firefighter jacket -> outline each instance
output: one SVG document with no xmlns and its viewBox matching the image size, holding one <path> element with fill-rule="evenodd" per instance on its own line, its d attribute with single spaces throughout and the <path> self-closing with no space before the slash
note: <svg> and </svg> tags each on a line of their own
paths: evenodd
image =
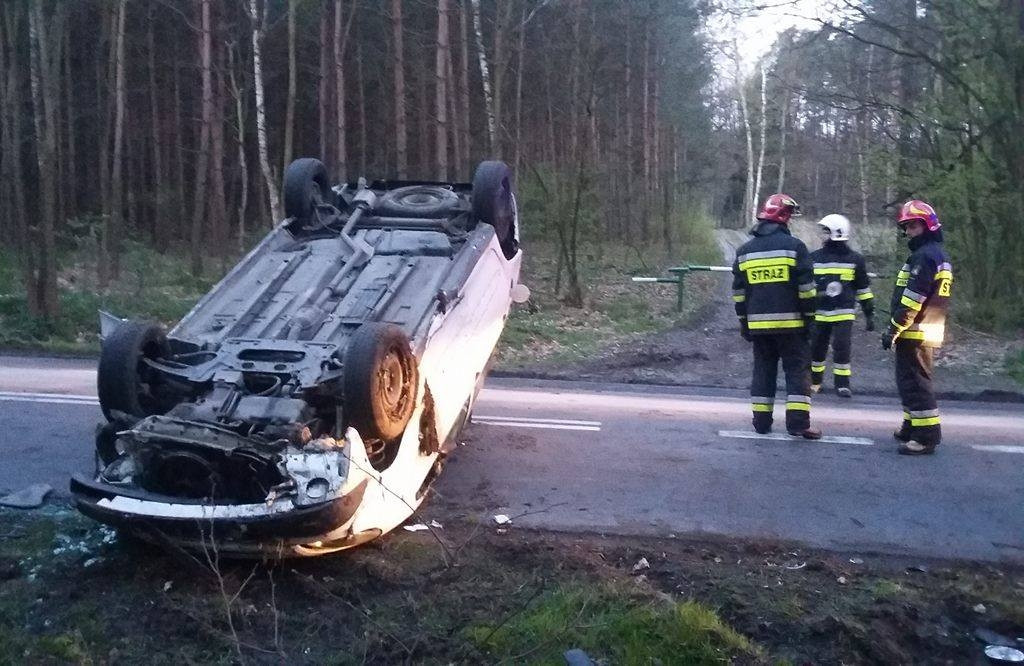
<svg viewBox="0 0 1024 666">
<path fill-rule="evenodd" d="M 811 253 L 817 293 L 817 301 L 815 317 L 816 322 L 835 322 L 855 319 L 855 306 L 858 301 L 868 319 L 873 316 L 873 296 L 863 256 L 850 248 L 846 241 L 827 241 L 823 247 Z"/>
<path fill-rule="evenodd" d="M 804 243 L 792 235 L 786 226 L 771 222 L 760 221 L 752 232 L 753 238 L 739 248 L 733 267 L 733 299 L 737 316 L 752 335 L 784 333 L 805 328 L 805 321 L 813 317 L 816 292 L 810 255 Z"/>
<path fill-rule="evenodd" d="M 929 232 L 908 241 L 912 253 L 897 275 L 891 303 L 892 318 L 889 333 L 898 339 L 920 341 L 925 347 L 940 347 L 943 341 L 946 315 L 950 298 L 953 279 L 952 266 L 941 242 L 941 236 L 933 232 Z"/>
</svg>

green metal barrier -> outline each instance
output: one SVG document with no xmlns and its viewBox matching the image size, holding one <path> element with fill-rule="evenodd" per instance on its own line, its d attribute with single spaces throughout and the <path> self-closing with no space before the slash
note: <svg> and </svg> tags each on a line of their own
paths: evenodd
<svg viewBox="0 0 1024 666">
<path fill-rule="evenodd" d="M 671 273 L 672 277 L 633 277 L 631 281 L 641 283 L 668 283 L 676 285 L 676 303 L 675 310 L 680 313 L 683 309 L 683 305 L 685 286 L 685 279 L 687 274 L 692 271 L 731 272 L 731 267 L 727 266 L 716 266 L 688 264 L 684 266 L 671 267 L 666 270 Z"/>
</svg>

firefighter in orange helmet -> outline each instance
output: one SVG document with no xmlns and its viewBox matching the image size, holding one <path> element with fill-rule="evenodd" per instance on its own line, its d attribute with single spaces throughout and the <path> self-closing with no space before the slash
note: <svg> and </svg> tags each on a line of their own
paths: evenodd
<svg viewBox="0 0 1024 666">
<path fill-rule="evenodd" d="M 941 427 L 933 384 L 933 350 L 942 344 L 953 279 L 952 266 L 942 244 L 941 224 L 933 207 L 921 200 L 910 200 L 902 206 L 897 221 L 899 227 L 909 239 L 910 255 L 897 275 L 891 303 L 892 320 L 881 342 L 885 350 L 895 347 L 895 367 L 896 381 L 903 408 L 903 422 L 893 436 L 900 442 L 899 453 L 907 455 L 932 454 L 941 441 Z"/>
</svg>

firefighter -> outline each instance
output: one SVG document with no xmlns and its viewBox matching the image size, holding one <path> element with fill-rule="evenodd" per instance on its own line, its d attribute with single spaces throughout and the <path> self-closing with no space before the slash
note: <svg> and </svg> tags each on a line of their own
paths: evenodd
<svg viewBox="0 0 1024 666">
<path fill-rule="evenodd" d="M 789 434 L 810 439 L 820 439 L 822 433 L 810 425 L 810 385 L 808 333 L 814 310 L 816 292 L 810 256 L 804 243 L 791 235 L 788 224 L 792 216 L 799 213 L 798 203 L 787 195 L 779 193 L 768 197 L 758 215 L 751 239 L 739 248 L 733 267 L 733 299 L 742 337 L 753 344 L 753 372 L 751 395 L 754 430 L 762 434 L 771 432 L 778 365 L 782 361 L 786 384 L 786 428 Z"/>
<path fill-rule="evenodd" d="M 891 305 L 892 319 L 882 339 L 883 349 L 888 350 L 895 346 L 895 371 L 897 387 L 903 407 L 903 422 L 893 435 L 900 443 L 898 452 L 907 455 L 932 454 L 941 441 L 941 427 L 933 385 L 933 350 L 941 346 L 953 279 L 952 266 L 942 244 L 941 222 L 932 206 L 920 200 L 910 200 L 901 207 L 897 224 L 907 237 L 911 254 L 897 275 Z"/>
<path fill-rule="evenodd" d="M 817 305 L 811 349 L 811 369 L 812 393 L 818 393 L 823 382 L 830 341 L 832 346 L 833 382 L 838 395 L 845 398 L 851 397 L 851 342 L 856 302 L 860 303 L 865 316 L 867 331 L 874 331 L 873 309 L 873 296 L 863 256 L 849 247 L 850 222 L 844 215 L 830 214 L 818 221 L 824 236 L 823 246 L 811 254 L 817 291 Z"/>
</svg>

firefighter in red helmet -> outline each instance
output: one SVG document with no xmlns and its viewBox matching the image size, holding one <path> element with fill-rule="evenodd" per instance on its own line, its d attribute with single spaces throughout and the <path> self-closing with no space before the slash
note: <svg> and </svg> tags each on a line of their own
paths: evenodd
<svg viewBox="0 0 1024 666">
<path fill-rule="evenodd" d="M 897 387 L 903 407 L 903 422 L 893 436 L 900 442 L 899 453 L 909 455 L 932 454 L 941 441 L 941 428 L 933 384 L 933 350 L 942 344 L 953 279 L 952 266 L 942 244 L 941 224 L 933 207 L 921 200 L 910 200 L 902 206 L 897 221 L 899 227 L 909 239 L 910 256 L 897 274 L 891 305 L 892 318 L 881 342 L 885 350 L 895 347 L 895 370 Z"/>
<path fill-rule="evenodd" d="M 751 394 L 754 429 L 759 433 L 768 433 L 772 427 L 778 365 L 781 359 L 786 381 L 786 428 L 790 435 L 819 440 L 822 432 L 811 427 L 810 418 L 811 383 L 808 335 L 815 311 L 816 293 L 812 263 L 807 249 L 803 242 L 791 235 L 788 224 L 792 216 L 799 213 L 799 206 L 792 197 L 779 193 L 768 197 L 758 215 L 751 239 L 739 248 L 733 267 L 733 298 L 742 336 L 753 344 L 753 371 Z"/>
</svg>

